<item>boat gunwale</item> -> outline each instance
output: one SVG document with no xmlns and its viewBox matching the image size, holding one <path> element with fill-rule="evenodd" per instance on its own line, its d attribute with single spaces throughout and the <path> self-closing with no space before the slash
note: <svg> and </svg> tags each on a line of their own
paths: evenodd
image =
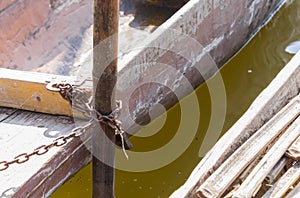
<svg viewBox="0 0 300 198">
<path fill-rule="evenodd" d="M 179 197 L 187 197 L 195 195 L 198 188 L 214 171 L 218 169 L 225 160 L 241 145 L 246 141 L 245 136 L 249 138 L 265 123 L 269 120 L 293 98 L 299 94 L 300 90 L 300 50 L 277 75 L 273 80 L 258 96 L 253 102 L 248 109 L 242 116 L 219 140 L 194 169 L 185 183 L 171 195 L 172 198 Z"/>
<path fill-rule="evenodd" d="M 181 25 L 181 22 L 185 24 L 189 22 L 190 21 L 185 21 L 184 16 L 181 16 L 187 13 L 191 12 L 191 9 L 197 9 L 193 7 L 195 6 L 193 5 L 198 5 L 197 3 L 201 2 L 201 0 L 192 0 L 186 4 L 174 15 L 164 23 L 162 25 L 161 29 L 164 28 L 164 29 L 169 28 L 175 28 Z M 127 65 L 120 72 L 120 74 L 124 73 L 126 68 L 130 69 L 130 62 L 131 61 L 132 64 L 141 64 L 137 61 L 141 61 L 143 59 L 137 60 L 136 61 L 136 56 L 132 56 L 130 60 L 127 64 L 125 61 L 121 63 Z M 67 114 L 68 116 L 72 116 L 73 115 L 72 111 L 62 111 L 59 112 L 61 113 L 57 112 L 53 114 L 61 114 L 65 115 L 68 112 Z M 46 91 L 45 87 L 46 83 L 41 81 L 40 82 L 41 86 L 40 90 Z M 157 36 L 152 38 L 152 41 L 155 41 L 155 37 L 156 38 L 160 35 L 159 31 L 163 31 L 158 29 L 157 33 L 153 35 L 157 34 Z M 128 121 L 122 122 L 124 123 L 128 126 L 132 125 L 131 120 L 130 121 L 126 120 Z M 57 93 L 54 98 L 53 100 L 57 99 L 61 96 Z M 12 78 L 14 77 L 9 77 L 9 80 L 13 81 L 18 79 Z M 32 108 L 27 108 L 29 110 L 39 110 L 35 108 L 30 107 Z M 197 84 L 201 84 L 201 79 L 199 82 L 199 79 L 196 83 Z M 72 145 L 76 143 L 75 141 L 71 141 L 70 144 L 73 144 Z M 32 82 L 32 78 L 30 79 L 29 77 L 28 82 Z M 125 115 L 124 114 L 122 118 L 123 118 L 127 116 L 129 117 L 131 116 Z M 52 156 L 51 159 L 53 160 L 56 156 Z M 82 158 L 87 159 L 87 155 Z M 3 76 L 0 80 L 5 79 L 5 76 L 3 79 Z M 70 105 L 68 104 L 64 103 L 63 105 Z M 141 116 L 141 113 L 136 115 Z M 27 72 L 23 72 L 22 70 L 22 73 L 29 73 Z M 173 103 L 168 105 L 170 106 L 175 102 L 171 103 Z M 60 148 L 64 150 L 65 147 Z M 35 74 L 39 75 L 41 74 L 37 73 Z M 35 81 L 31 83 L 35 84 Z M 21 105 L 17 105 L 18 108 Z M 10 106 L 13 107 L 17 107 L 15 106 Z M 35 107 L 34 104 L 33 107 Z M 180 22 L 177 21 L 179 20 Z M 143 51 L 142 49 L 141 52 Z M 213 75 L 212 73 L 211 76 Z M 157 103 L 159 102 L 158 100 Z"/>
</svg>

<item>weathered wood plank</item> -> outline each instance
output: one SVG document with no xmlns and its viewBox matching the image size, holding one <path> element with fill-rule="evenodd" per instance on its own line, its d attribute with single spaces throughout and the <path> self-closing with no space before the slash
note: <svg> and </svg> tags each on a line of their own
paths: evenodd
<svg viewBox="0 0 300 198">
<path fill-rule="evenodd" d="M 251 162 L 256 157 L 267 147 L 270 142 L 271 142 L 286 129 L 286 127 L 298 117 L 300 113 L 300 95 L 299 95 L 294 99 L 269 121 L 264 125 L 249 139 L 240 147 L 207 179 L 199 188 L 197 192 L 201 197 L 220 197 L 232 183 Z"/>
<path fill-rule="evenodd" d="M 238 184 L 242 183 L 251 172 L 253 169 L 257 164 L 261 158 L 261 157 L 259 154 L 247 167 L 241 174 L 236 182 L 240 183 Z"/>
<path fill-rule="evenodd" d="M 264 194 L 263 198 L 272 198 L 283 197 L 285 194 L 289 189 L 300 177 L 300 161 L 298 161 L 295 165 L 290 168 L 277 182 Z"/>
<path fill-rule="evenodd" d="M 286 198 L 295 198 L 300 197 L 300 183 L 298 183 L 293 189 L 292 191 L 291 189 L 291 192 L 287 194 Z"/>
<path fill-rule="evenodd" d="M 283 156 L 277 163 L 266 177 L 265 180 L 267 184 L 272 185 L 277 178 L 283 170 L 286 165 L 287 165 L 289 161 L 287 157 Z"/>
<path fill-rule="evenodd" d="M 284 154 L 288 148 L 293 142 L 300 134 L 300 115 L 286 130 L 280 137 L 272 147 L 265 155 L 246 179 L 241 185 L 239 189 L 233 194 L 233 197 L 237 198 L 238 197 L 251 197 L 255 194 L 254 193 L 259 186 L 263 181 L 268 174 Z M 300 105 L 300 101 L 299 99 L 299 103 Z M 281 120 L 278 121 L 281 122 Z M 299 111 L 300 113 L 300 108 Z"/>
<path fill-rule="evenodd" d="M 0 195 L 8 189 L 14 189 L 14 197 L 24 197 L 28 196 L 37 197 L 41 197 L 46 196 L 53 192 L 63 182 L 86 164 L 90 159 L 88 148 L 91 143 L 87 143 L 89 136 L 88 131 L 85 137 L 70 140 L 67 144 L 61 147 L 55 147 L 49 150 L 49 152 L 43 155 L 30 157 L 30 160 L 22 164 L 13 164 L 7 169 L 0 172 L 1 181 L 0 190 Z M 15 156 L 24 153 L 30 153 L 36 148 L 44 144 L 50 144 L 53 140 L 62 135 L 67 135 L 75 126 L 72 118 L 63 116 L 55 116 L 19 110 L 0 123 L 0 142 L 1 146 L 0 153 L 0 161 L 7 160 L 13 160 Z M 85 121 L 76 120 L 76 124 L 80 124 L 85 123 Z M 0 108 L 2 113 L 9 109 Z"/>
<path fill-rule="evenodd" d="M 1 122 L 9 117 L 16 111 L 17 111 L 16 109 L 6 108 L 0 108 L 0 122 Z"/>
<path fill-rule="evenodd" d="M 179 8 L 185 4 L 185 3 L 189 1 L 190 0 L 158 0 L 160 1 L 154 0 L 155 1 L 151 0 L 132 0 L 130 1 L 135 1 L 137 3 L 142 3 L 144 4 L 157 6 L 168 7 Z"/>
<path fill-rule="evenodd" d="M 171 197 L 177 197 L 190 196 L 194 195 L 196 190 L 229 156 L 250 137 L 267 121 L 285 105 L 288 101 L 299 93 L 300 85 L 300 53 L 297 53 L 291 60 L 282 70 L 270 84 L 255 100 L 246 112 L 223 136 L 201 161 L 194 170 L 185 184 L 171 195 Z"/>
<path fill-rule="evenodd" d="M 13 70 L 4 69 L 0 68 L 0 106 L 3 106 L 21 109 L 46 113 L 53 114 L 72 116 L 79 117 L 83 117 L 80 113 L 75 110 L 73 110 L 69 102 L 62 98 L 58 92 L 54 92 L 47 90 L 46 86 L 48 81 L 55 82 L 69 82 L 73 85 L 83 83 L 74 77 L 63 76 L 41 73 L 32 72 L 28 72 Z M 86 82 L 83 86 L 87 86 L 83 89 L 88 91 L 91 95 L 91 88 L 88 84 L 88 78 Z"/>
<path fill-rule="evenodd" d="M 288 157 L 297 161 L 300 159 L 300 137 L 298 137 L 286 152 L 285 155 Z"/>
</svg>

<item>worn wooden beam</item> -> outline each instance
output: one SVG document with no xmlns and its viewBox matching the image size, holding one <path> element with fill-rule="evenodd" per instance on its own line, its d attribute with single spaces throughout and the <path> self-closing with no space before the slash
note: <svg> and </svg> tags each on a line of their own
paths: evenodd
<svg viewBox="0 0 300 198">
<path fill-rule="evenodd" d="M 118 26 L 119 4 L 119 0 L 94 0 L 94 15 L 93 48 L 94 46 L 93 55 L 93 85 L 95 105 L 95 109 L 103 115 L 109 115 L 115 106 L 115 90 L 114 90 L 117 80 L 117 64 L 118 42 Z M 115 138 L 115 131 L 106 124 L 100 123 L 100 126 L 96 127 L 93 133 L 92 147 L 93 157 L 93 198 L 114 197 L 114 156 L 115 150 L 114 146 Z"/>
<path fill-rule="evenodd" d="M 285 152 L 293 142 L 300 134 L 300 117 L 298 117 L 287 129 L 283 134 L 266 154 L 263 158 L 257 165 L 254 169 L 242 184 L 238 190 L 234 193 L 233 197 L 249 197 L 253 196 L 255 191 L 264 180 L 268 174 L 273 168 L 276 164 L 281 158 L 284 154 Z"/>
<path fill-rule="evenodd" d="M 273 186 L 264 194 L 263 198 L 268 198 L 283 197 L 290 187 L 295 184 L 300 177 L 300 161 L 299 161 L 291 167 Z"/>
<path fill-rule="evenodd" d="M 287 194 L 286 198 L 291 198 L 300 197 L 300 183 L 298 183 L 295 187 L 294 186 L 292 191 Z"/>
<path fill-rule="evenodd" d="M 78 80 L 74 77 L 49 74 L 33 72 L 29 72 L 14 70 L 0 68 L 0 106 L 10 107 L 14 108 L 53 114 L 71 116 L 79 117 L 83 117 L 80 112 L 72 109 L 71 104 L 62 97 L 58 92 L 54 92 L 47 90 L 46 86 L 48 82 L 69 82 L 73 84 L 81 84 L 82 82 Z M 81 88 L 91 94 L 91 81 L 86 80 L 83 84 Z"/>
<path fill-rule="evenodd" d="M 266 183 L 270 185 L 272 185 L 277 178 L 283 170 L 286 165 L 287 165 L 289 161 L 287 157 L 283 156 L 277 163 L 273 168 L 268 174 L 265 179 Z"/>
<path fill-rule="evenodd" d="M 262 127 L 236 151 L 211 175 L 200 187 L 196 192 L 202 197 L 220 197 L 233 182 L 242 172 L 265 148 L 288 127 L 290 123 L 294 121 L 294 119 L 298 117 L 300 113 L 300 95 L 298 95 L 276 115 Z"/>
<path fill-rule="evenodd" d="M 131 0 L 131 1 L 141 4 L 151 5 L 163 7 L 179 8 L 181 7 L 190 0 L 161 0 L 159 1 L 155 0 L 157 1 L 149 0 Z"/>
<path fill-rule="evenodd" d="M 300 137 L 298 137 L 289 148 L 286 152 L 285 155 L 290 158 L 297 161 L 298 160 L 300 159 Z"/>
</svg>

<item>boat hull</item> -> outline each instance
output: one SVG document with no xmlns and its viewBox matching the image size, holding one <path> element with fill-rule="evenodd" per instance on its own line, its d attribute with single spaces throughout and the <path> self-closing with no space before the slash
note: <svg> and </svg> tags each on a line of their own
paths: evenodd
<svg viewBox="0 0 300 198">
<path fill-rule="evenodd" d="M 150 116 L 149 111 L 160 103 L 167 109 L 191 92 L 203 82 L 216 74 L 219 68 L 244 46 L 281 5 L 284 0 L 267 0 L 263 1 L 243 0 L 238 1 L 228 0 L 192 0 L 187 3 L 154 31 L 144 33 L 140 40 L 135 39 L 136 43 L 122 44 L 122 54 L 119 58 L 119 79 L 116 92 L 117 98 L 123 100 L 123 109 L 120 118 L 126 131 L 133 134 L 139 129 L 140 125 L 145 125 L 162 112 Z M 59 59 L 60 52 L 56 51 L 64 40 L 72 40 L 63 45 L 63 51 L 72 52 L 78 41 L 85 43 L 81 30 L 87 30 L 87 37 L 91 47 L 91 27 L 92 19 L 91 15 L 92 7 L 87 0 L 67 1 L 72 3 L 68 5 L 60 1 L 43 1 L 25 0 L 23 1 L 9 1 L 0 3 L 0 21 L 1 27 L 7 27 L 0 29 L 0 66 L 7 68 L 30 68 L 34 63 L 37 68 L 49 68 L 56 67 L 59 72 L 59 65 L 76 65 L 72 58 L 76 53 L 64 54 L 63 59 Z M 57 181 L 65 181 L 78 170 L 79 166 L 74 169 L 65 165 L 72 159 L 72 163 L 84 166 L 90 159 L 90 154 L 80 140 L 74 139 L 67 144 L 68 148 L 79 148 L 74 153 L 64 146 L 44 158 L 42 169 L 30 170 L 30 176 L 19 178 L 19 191 L 15 192 L 18 198 L 28 191 L 33 192 L 32 196 L 40 197 L 55 190 L 58 186 Z M 30 105 L 23 105 L 24 101 L 18 101 L 5 96 L 9 101 L 4 101 L 4 105 L 42 112 L 49 113 L 40 107 L 43 101 L 34 96 L 25 101 Z M 40 177 L 39 170 L 49 169 L 45 161 L 50 161 L 52 166 L 58 168 L 62 166 L 63 171 L 56 174 L 57 178 L 51 181 L 52 174 L 47 175 L 48 180 Z M 22 92 L 17 92 L 14 83 L 7 89 L 15 93 L 28 93 L 30 96 L 40 92 L 27 87 L 28 83 L 23 83 Z M 72 116 L 73 110 L 69 105 L 66 111 L 61 108 L 55 108 L 55 112 L 50 113 Z M 35 15 L 39 16 L 29 28 L 22 29 Z M 66 157 L 60 161 L 54 160 L 64 151 L 68 152 Z M 132 29 L 123 33 L 121 28 L 120 37 L 125 34 L 124 38 L 132 34 Z M 46 91 L 42 81 L 38 83 L 41 91 Z M 83 17 L 78 21 L 72 20 L 79 15 Z M 140 32 L 142 28 L 135 28 L 134 33 Z M 44 189 L 45 180 L 50 188 Z M 18 172 L 28 171 L 19 167 Z M 15 81 L 11 75 L 8 82 Z M 133 28 L 131 23 L 125 23 L 129 27 Z M 66 61 L 57 63 L 57 59 Z M 55 97 L 61 97 L 57 92 Z M 40 12 L 33 12 L 36 8 Z M 28 100 L 35 100 L 32 104 Z M 0 80 L 7 78 L 2 76 Z M 191 192 L 183 190 L 187 194 Z M 68 13 L 66 18 L 62 17 Z M 14 13 L 19 13 L 13 17 Z M 82 51 L 74 50 L 78 53 Z"/>
<path fill-rule="evenodd" d="M 171 195 L 172 198 L 179 197 L 190 197 L 196 195 L 198 189 L 212 173 L 216 171 L 234 152 L 254 134 L 289 102 L 299 94 L 300 86 L 300 53 L 298 52 L 292 59 L 280 72 L 268 86 L 255 100 L 244 114 L 222 137 L 206 155 L 202 160 L 195 168 L 185 184 L 182 186 Z"/>
</svg>

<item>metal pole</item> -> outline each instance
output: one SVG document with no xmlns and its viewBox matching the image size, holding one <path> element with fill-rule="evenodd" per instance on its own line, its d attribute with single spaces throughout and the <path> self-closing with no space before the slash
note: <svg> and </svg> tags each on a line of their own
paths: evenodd
<svg viewBox="0 0 300 198">
<path fill-rule="evenodd" d="M 94 48 L 93 55 L 94 56 L 93 63 L 93 80 L 95 104 L 95 109 L 103 115 L 107 115 L 111 113 L 112 109 L 115 105 L 114 87 L 115 87 L 117 79 L 117 62 L 118 40 L 117 36 L 118 28 L 119 0 L 94 0 L 94 21 L 93 44 Z M 93 156 L 93 198 L 105 198 L 114 197 L 114 160 L 115 148 L 113 144 L 115 140 L 115 131 L 110 127 L 104 124 L 100 124 L 105 133 L 101 132 L 99 128 L 95 127 L 93 134 L 92 148 Z M 101 47 L 96 47 L 100 44 L 101 42 Z M 104 138 L 105 136 L 109 138 Z"/>
</svg>

